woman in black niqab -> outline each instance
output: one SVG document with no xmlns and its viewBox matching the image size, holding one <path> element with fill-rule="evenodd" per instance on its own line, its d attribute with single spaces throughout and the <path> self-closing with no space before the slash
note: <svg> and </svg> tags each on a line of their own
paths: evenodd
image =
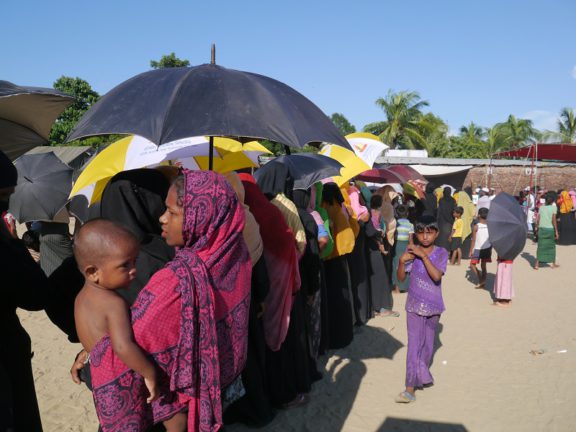
<svg viewBox="0 0 576 432">
<path fill-rule="evenodd" d="M 449 238 L 452 231 L 454 221 L 453 212 L 457 205 L 456 201 L 452 196 L 452 192 L 450 187 L 445 187 L 443 190 L 443 196 L 440 200 L 438 205 L 437 220 L 439 228 L 439 234 L 435 244 L 448 250 L 450 250 Z"/>
</svg>

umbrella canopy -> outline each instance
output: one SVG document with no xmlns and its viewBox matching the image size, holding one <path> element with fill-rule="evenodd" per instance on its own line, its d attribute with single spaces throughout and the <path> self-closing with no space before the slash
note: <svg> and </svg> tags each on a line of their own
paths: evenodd
<svg viewBox="0 0 576 432">
<path fill-rule="evenodd" d="M 361 173 L 370 169 L 370 166 L 355 153 L 342 147 L 333 145 L 324 145 L 320 151 L 319 154 L 329 157 L 341 163 L 343 167 L 340 171 L 340 175 L 333 177 L 333 181 L 340 186 L 344 185 L 347 181 Z"/>
<path fill-rule="evenodd" d="M 87 136 L 118 133 L 140 135 L 159 145 L 192 136 L 222 136 L 261 139 L 267 139 L 297 148 L 312 142 L 328 142 L 350 148 L 333 123 L 320 109 L 305 97 L 290 87 L 266 76 L 224 68 L 213 64 L 207 64 L 193 67 L 157 69 L 140 74 L 120 84 L 105 95 L 85 114 L 68 137 L 67 142 Z"/>
<path fill-rule="evenodd" d="M 420 174 L 417 170 L 407 165 L 385 165 L 383 166 L 378 166 L 378 168 L 384 168 L 388 170 L 398 174 L 408 180 L 417 180 L 422 182 L 427 183 L 427 181 L 424 176 Z"/>
<path fill-rule="evenodd" d="M 375 168 L 366 171 L 357 176 L 357 179 L 364 181 L 376 183 L 404 183 L 408 180 L 396 173 L 386 169 L 379 168 Z"/>
<path fill-rule="evenodd" d="M 0 148 L 12 161 L 32 148 L 47 143 L 52 125 L 59 115 L 74 101 L 73 97 L 54 89 L 34 87 L 22 87 L 9 82 L 0 80 Z"/>
<path fill-rule="evenodd" d="M 353 133 L 345 136 L 351 146 L 354 153 L 366 163 L 371 168 L 372 168 L 377 158 L 381 155 L 383 151 L 390 147 L 380 141 L 378 137 L 369 133 Z"/>
<path fill-rule="evenodd" d="M 513 196 L 505 193 L 499 193 L 491 202 L 487 220 L 490 241 L 500 258 L 507 260 L 513 260 L 521 253 L 524 248 L 527 234 L 526 215 L 521 206 Z"/>
<path fill-rule="evenodd" d="M 341 163 L 328 157 L 317 154 L 309 153 L 300 153 L 279 157 L 267 163 L 254 174 L 255 179 L 257 180 L 270 170 L 274 170 L 276 164 L 282 164 L 286 166 L 290 175 L 294 181 L 294 189 L 307 189 L 315 183 L 331 177 L 338 176 L 342 167 Z"/>
<path fill-rule="evenodd" d="M 70 197 L 83 194 L 92 204 L 100 200 L 103 190 L 111 178 L 119 172 L 139 168 L 155 166 L 171 161 L 190 169 L 208 169 L 209 141 L 206 137 L 193 137 L 179 140 L 158 146 L 143 137 L 137 136 L 129 136 L 115 142 L 102 151 L 88 163 L 76 181 L 70 193 Z M 252 167 L 258 167 L 258 156 L 262 154 L 271 153 L 257 142 L 250 142 L 243 145 L 235 140 L 220 138 L 215 138 L 214 143 L 216 158 L 214 158 L 216 171 L 223 172 Z"/>
<path fill-rule="evenodd" d="M 67 202 L 72 185 L 72 178 L 73 170 L 52 153 L 24 155 L 17 159 L 14 163 L 18 171 L 18 183 L 13 194 L 10 199 L 10 211 L 20 223 L 38 220 L 51 221 Z"/>
</svg>

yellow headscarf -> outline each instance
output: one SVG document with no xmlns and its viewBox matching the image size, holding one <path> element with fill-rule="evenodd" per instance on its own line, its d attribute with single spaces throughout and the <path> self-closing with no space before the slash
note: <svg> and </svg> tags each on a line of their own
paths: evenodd
<svg viewBox="0 0 576 432">
<path fill-rule="evenodd" d="M 463 208 L 464 212 L 461 217 L 463 223 L 462 238 L 463 242 L 471 233 L 471 224 L 476 212 L 476 207 L 472 201 L 469 195 L 464 191 L 459 191 L 455 196 L 456 202 L 457 200 L 457 205 Z"/>
<path fill-rule="evenodd" d="M 573 207 L 573 203 L 572 199 L 569 194 L 565 189 L 564 191 L 562 191 L 557 201 L 559 206 L 559 212 L 562 214 L 570 213 Z"/>
</svg>

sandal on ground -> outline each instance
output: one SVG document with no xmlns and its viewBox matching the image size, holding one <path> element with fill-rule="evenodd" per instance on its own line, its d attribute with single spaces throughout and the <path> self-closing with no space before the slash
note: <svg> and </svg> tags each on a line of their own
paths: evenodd
<svg viewBox="0 0 576 432">
<path fill-rule="evenodd" d="M 397 312 L 392 310 L 383 310 L 385 311 L 377 312 L 376 311 L 376 316 L 381 317 L 398 317 L 401 315 Z"/>
<path fill-rule="evenodd" d="M 416 399 L 415 396 L 410 393 L 406 391 L 401 392 L 397 397 L 396 395 L 395 402 L 398 403 L 410 403 L 415 402 Z"/>
</svg>

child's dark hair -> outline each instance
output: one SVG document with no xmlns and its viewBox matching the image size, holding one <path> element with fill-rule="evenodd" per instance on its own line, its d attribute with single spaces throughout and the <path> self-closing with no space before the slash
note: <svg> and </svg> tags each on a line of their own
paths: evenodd
<svg viewBox="0 0 576 432">
<path fill-rule="evenodd" d="M 26 247 L 33 250 L 37 252 L 39 252 L 40 246 L 39 235 L 36 231 L 28 230 L 23 234 L 22 239 L 22 240 Z"/>
<path fill-rule="evenodd" d="M 398 218 L 407 218 L 409 213 L 409 211 L 408 206 L 404 205 L 399 205 L 396 209 L 396 213 Z"/>
<path fill-rule="evenodd" d="M 545 198 L 546 205 L 550 205 L 556 201 L 557 196 L 555 192 L 551 191 L 550 191 L 546 193 Z"/>
<path fill-rule="evenodd" d="M 438 225 L 437 221 L 435 217 L 431 215 L 422 215 L 417 221 L 415 227 L 415 233 L 419 233 L 423 232 L 428 229 L 430 230 L 439 231 Z"/>
<path fill-rule="evenodd" d="M 370 201 L 370 208 L 376 210 L 382 207 L 383 201 L 383 200 L 382 196 L 374 194 L 371 198 Z"/>
<path fill-rule="evenodd" d="M 478 216 L 483 219 L 486 219 L 488 215 L 490 209 L 483 207 L 478 210 Z"/>
<path fill-rule="evenodd" d="M 459 206 L 458 206 L 454 208 L 454 212 L 460 215 L 461 215 L 465 212 L 464 211 L 463 207 Z"/>
</svg>

